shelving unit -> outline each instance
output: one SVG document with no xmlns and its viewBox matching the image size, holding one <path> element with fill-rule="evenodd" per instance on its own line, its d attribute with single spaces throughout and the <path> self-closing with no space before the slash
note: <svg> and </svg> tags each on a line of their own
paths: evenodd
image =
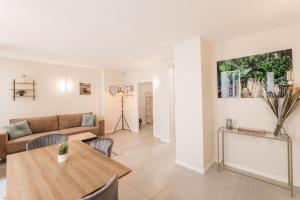
<svg viewBox="0 0 300 200">
<path fill-rule="evenodd" d="M 21 97 L 28 98 L 32 98 L 34 101 L 36 97 L 35 85 L 37 84 L 34 80 L 31 82 L 18 82 L 14 79 L 12 83 L 13 83 L 13 89 L 11 89 L 13 93 L 13 97 L 12 95 L 14 102 L 16 99 L 17 98 L 23 98 Z M 22 96 L 15 94 L 19 91 L 23 91 L 22 90 L 30 94 L 25 94 Z M 18 87 L 16 86 L 20 86 L 20 88 Z"/>
<path fill-rule="evenodd" d="M 153 124 L 153 99 L 152 92 L 146 92 L 145 95 L 145 107 L 146 111 L 145 109 L 146 115 L 146 124 Z"/>
</svg>

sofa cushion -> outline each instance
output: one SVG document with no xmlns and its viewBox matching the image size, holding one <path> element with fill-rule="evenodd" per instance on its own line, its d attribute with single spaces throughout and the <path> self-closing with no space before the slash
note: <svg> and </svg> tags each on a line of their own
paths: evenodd
<svg viewBox="0 0 300 200">
<path fill-rule="evenodd" d="M 3 127 L 6 129 L 10 139 L 14 139 L 26 136 L 32 134 L 32 131 L 30 129 L 28 124 L 26 120 L 19 122 L 5 126 Z"/>
<path fill-rule="evenodd" d="M 88 114 L 83 114 L 82 117 L 82 122 L 81 126 L 84 127 L 94 127 L 95 125 L 96 115 Z"/>
<path fill-rule="evenodd" d="M 76 127 L 80 127 L 82 122 L 82 115 L 84 114 L 68 114 L 64 115 L 58 115 L 58 119 L 59 127 L 60 130 L 63 129 L 71 128 Z M 84 113 L 87 114 L 93 114 L 91 113 Z"/>
<path fill-rule="evenodd" d="M 45 132 L 54 131 L 58 130 L 58 120 L 57 116 L 48 116 L 46 117 L 27 118 L 23 119 L 11 119 L 10 122 L 11 124 L 22 121 L 27 120 L 29 126 L 33 134 L 34 133 L 40 133 Z"/>
<path fill-rule="evenodd" d="M 81 133 L 90 132 L 96 134 L 97 136 L 99 131 L 98 127 L 75 127 L 73 128 L 63 129 L 59 131 L 62 134 L 67 135 L 67 136 Z"/>
<path fill-rule="evenodd" d="M 19 138 L 15 139 L 12 139 L 8 141 L 6 147 L 6 151 L 8 154 L 13 153 L 14 153 L 26 150 L 26 143 L 29 141 L 38 137 L 47 135 L 52 134 L 57 134 L 60 132 L 56 131 L 49 131 L 51 132 L 46 132 L 33 134 Z"/>
</svg>

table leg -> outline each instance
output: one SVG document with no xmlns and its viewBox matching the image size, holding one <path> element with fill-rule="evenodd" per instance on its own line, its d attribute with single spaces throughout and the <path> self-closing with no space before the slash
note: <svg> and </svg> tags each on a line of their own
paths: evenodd
<svg viewBox="0 0 300 200">
<path fill-rule="evenodd" d="M 219 151 L 219 136 L 220 130 L 218 130 L 217 135 L 217 152 L 218 150 L 217 157 L 218 155 L 217 165 L 218 173 L 220 170 L 220 164 Z"/>
<path fill-rule="evenodd" d="M 225 165 L 225 161 L 224 150 L 224 131 L 222 131 L 222 161 L 223 167 Z"/>
<path fill-rule="evenodd" d="M 288 140 L 290 144 L 289 147 L 289 153 L 290 169 L 290 181 L 291 193 L 291 197 L 293 197 L 293 161 L 292 146 L 292 140 L 290 139 Z"/>
</svg>

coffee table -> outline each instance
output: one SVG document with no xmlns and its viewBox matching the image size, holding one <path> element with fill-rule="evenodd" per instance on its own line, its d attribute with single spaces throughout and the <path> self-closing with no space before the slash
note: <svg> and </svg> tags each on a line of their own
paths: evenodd
<svg viewBox="0 0 300 200">
<path fill-rule="evenodd" d="M 98 136 L 90 132 L 87 132 L 83 133 L 74 135 L 68 136 L 68 141 L 75 141 L 73 140 L 85 141 L 97 138 Z"/>
</svg>

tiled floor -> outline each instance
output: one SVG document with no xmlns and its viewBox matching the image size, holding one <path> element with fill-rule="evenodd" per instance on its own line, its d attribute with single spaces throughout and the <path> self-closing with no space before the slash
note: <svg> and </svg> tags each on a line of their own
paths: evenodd
<svg viewBox="0 0 300 200">
<path fill-rule="evenodd" d="M 175 164 L 175 143 L 170 144 L 162 143 L 157 139 L 153 138 L 151 127 L 146 127 L 138 134 L 130 134 L 126 132 L 122 132 L 108 136 L 113 138 L 115 142 L 113 150 L 120 155 L 113 158 L 133 169 L 131 173 L 120 180 L 119 189 L 119 196 L 120 200 L 209 200 L 292 200 L 290 199 L 300 200 L 300 190 L 297 190 L 294 198 L 290 198 L 289 193 L 285 190 L 228 172 L 217 172 L 214 166 L 204 176 L 197 173 L 179 166 Z M 0 167 L 0 200 L 4 196 L 6 188 L 5 171 L 5 166 L 3 163 Z"/>
</svg>

